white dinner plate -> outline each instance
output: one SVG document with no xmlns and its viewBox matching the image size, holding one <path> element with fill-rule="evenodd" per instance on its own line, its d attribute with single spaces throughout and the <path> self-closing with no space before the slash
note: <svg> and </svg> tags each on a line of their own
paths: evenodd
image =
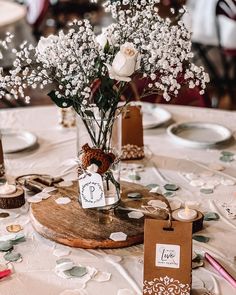
<svg viewBox="0 0 236 295">
<path fill-rule="evenodd" d="M 177 143 L 184 145 L 188 147 L 197 148 L 204 148 L 213 147 L 224 143 L 231 139 L 233 133 L 229 129 L 223 126 L 218 124 L 199 122 L 187 122 L 185 123 L 174 124 L 168 127 L 167 132 Z"/>
<path fill-rule="evenodd" d="M 34 134 L 27 131 L 17 131 L 10 129 L 1 129 L 0 131 L 2 138 L 2 140 L 3 150 L 6 154 L 19 152 L 34 146 L 37 142 L 37 138 Z"/>
<path fill-rule="evenodd" d="M 172 117 L 170 113 L 164 109 L 151 103 L 141 103 L 143 116 L 143 128 L 145 129 L 149 129 L 157 127 L 163 124 L 168 122 Z"/>
</svg>

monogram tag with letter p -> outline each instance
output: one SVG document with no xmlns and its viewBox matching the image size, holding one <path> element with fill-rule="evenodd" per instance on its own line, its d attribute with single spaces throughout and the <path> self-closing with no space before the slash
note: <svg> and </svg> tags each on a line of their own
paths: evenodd
<svg viewBox="0 0 236 295">
<path fill-rule="evenodd" d="M 85 173 L 81 175 L 80 174 L 79 180 L 80 194 L 82 206 L 82 208 L 88 208 L 101 207 L 106 205 L 105 198 L 103 183 L 102 178 L 98 173 L 90 172 L 89 173 Z"/>
</svg>

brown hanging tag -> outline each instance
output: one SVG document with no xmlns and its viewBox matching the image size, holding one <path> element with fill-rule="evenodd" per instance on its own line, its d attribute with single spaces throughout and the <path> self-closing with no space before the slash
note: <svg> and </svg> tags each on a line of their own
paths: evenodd
<svg viewBox="0 0 236 295">
<path fill-rule="evenodd" d="M 141 106 L 135 106 L 129 105 L 125 110 L 123 114 L 122 123 L 122 158 L 123 160 L 127 160 L 142 159 L 144 156 L 143 132 L 142 117 L 141 110 Z"/>
<path fill-rule="evenodd" d="M 3 177 L 5 174 L 4 162 L 4 158 L 2 145 L 1 134 L 0 136 L 0 177 Z"/>
<path fill-rule="evenodd" d="M 144 277 L 143 294 L 154 295 L 162 295 L 166 294 L 173 295 L 177 294 L 190 295 L 191 284 L 192 258 L 192 223 L 185 223 L 177 221 L 167 221 L 151 219 L 145 219 L 144 240 Z"/>
</svg>

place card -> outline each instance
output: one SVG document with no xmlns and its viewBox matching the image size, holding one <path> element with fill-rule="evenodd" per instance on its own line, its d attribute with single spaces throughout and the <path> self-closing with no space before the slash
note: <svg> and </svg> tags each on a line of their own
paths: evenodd
<svg viewBox="0 0 236 295">
<path fill-rule="evenodd" d="M 81 199 L 82 208 L 88 208 L 101 207 L 106 205 L 105 198 L 103 183 L 101 175 L 97 173 L 91 172 L 87 173 L 83 173 L 79 178 L 80 195 Z"/>
<path fill-rule="evenodd" d="M 167 220 L 145 219 L 144 238 L 144 275 L 143 294 L 153 295 L 158 294 L 174 294 L 190 295 L 191 284 L 192 258 L 192 223 L 184 223 L 176 221 L 172 221 L 171 227 Z"/>
</svg>

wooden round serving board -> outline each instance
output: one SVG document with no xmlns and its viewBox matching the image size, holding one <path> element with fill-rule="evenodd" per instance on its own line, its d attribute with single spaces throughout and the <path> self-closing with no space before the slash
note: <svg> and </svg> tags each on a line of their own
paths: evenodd
<svg viewBox="0 0 236 295">
<path fill-rule="evenodd" d="M 37 232 L 45 237 L 62 244 L 74 247 L 87 248 L 117 248 L 129 246 L 143 242 L 144 224 L 144 217 L 138 219 L 128 218 L 129 211 L 117 209 L 109 211 L 105 213 L 94 209 L 83 209 L 78 202 L 78 186 L 76 181 L 71 187 L 58 187 L 57 191 L 51 193 L 53 196 L 38 203 L 31 204 L 31 217 L 32 223 Z M 149 200 L 158 199 L 164 201 L 168 206 L 168 201 L 161 195 L 149 193 L 148 189 L 140 185 L 127 182 L 122 182 L 122 197 L 121 206 L 126 207 L 139 208 L 142 204 L 146 205 Z M 114 241 L 109 238 L 113 232 L 124 232 L 128 238 L 124 241 Z M 65 205 L 60 205 L 55 202 L 56 199 L 65 196 L 69 197 L 72 201 Z M 139 200 L 134 200 L 127 197 L 128 192 L 140 192 L 143 197 Z M 160 219 L 167 219 L 166 211 L 161 210 L 155 218 Z"/>
</svg>

